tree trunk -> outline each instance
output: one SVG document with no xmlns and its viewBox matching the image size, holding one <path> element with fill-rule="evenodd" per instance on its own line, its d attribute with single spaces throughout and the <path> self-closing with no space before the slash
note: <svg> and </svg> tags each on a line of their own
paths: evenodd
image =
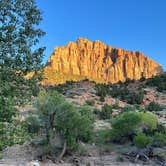
<svg viewBox="0 0 166 166">
<path fill-rule="evenodd" d="M 66 139 L 64 142 L 62 151 L 60 155 L 59 156 L 57 161 L 59 162 L 63 157 L 66 152 L 67 144 Z"/>
</svg>

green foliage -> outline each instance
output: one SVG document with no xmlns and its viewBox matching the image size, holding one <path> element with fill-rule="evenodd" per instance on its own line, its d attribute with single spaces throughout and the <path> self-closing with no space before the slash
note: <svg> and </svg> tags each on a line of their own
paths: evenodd
<svg viewBox="0 0 166 166">
<path fill-rule="evenodd" d="M 123 156 L 119 155 L 118 155 L 116 159 L 116 161 L 121 162 L 125 161 L 124 160 Z"/>
<path fill-rule="evenodd" d="M 162 110 L 161 106 L 157 103 L 153 101 L 151 102 L 150 102 L 147 108 L 148 111 L 161 111 Z"/>
<path fill-rule="evenodd" d="M 138 91 L 140 92 L 135 93 L 137 92 L 131 92 L 129 96 L 127 98 L 127 102 L 130 104 L 141 104 L 143 101 L 144 95 L 143 91 Z"/>
<path fill-rule="evenodd" d="M 51 148 L 55 147 L 51 144 L 51 140 L 55 139 L 58 135 L 61 139 L 61 140 L 67 143 L 67 149 L 69 150 L 73 150 L 77 149 L 79 145 L 79 141 L 87 142 L 91 140 L 93 137 L 93 128 L 94 118 L 92 110 L 87 106 L 77 106 L 71 103 L 66 102 L 63 96 L 59 94 L 55 91 L 53 92 L 49 92 L 49 93 L 44 90 L 42 90 L 39 94 L 38 100 L 36 104 L 36 105 L 38 109 L 37 114 L 32 116 L 27 119 L 28 128 L 30 133 L 38 132 L 38 137 L 42 137 L 46 140 L 43 148 L 46 149 L 44 152 L 50 153 L 55 150 Z"/>
<path fill-rule="evenodd" d="M 36 44 L 39 42 L 39 38 L 45 35 L 43 31 L 37 27 L 42 19 L 41 14 L 36 5 L 35 0 L 20 0 L 18 1 L 14 0 L 9 1 L 0 1 L 0 15 L 2 16 L 0 20 L 0 82 L 0 115 L 1 119 L 0 121 L 5 120 L 9 122 L 16 115 L 14 106 L 20 104 L 24 102 L 33 95 L 36 95 L 38 89 L 36 83 L 40 78 L 37 72 L 41 68 L 41 64 L 43 55 L 44 48 L 39 48 L 35 50 L 34 47 L 37 48 Z M 25 75 L 32 71 L 33 71 L 34 75 L 28 80 L 25 79 Z"/>
<path fill-rule="evenodd" d="M 161 124 L 157 124 L 157 127 L 155 131 L 159 133 L 164 134 L 166 135 L 166 127 L 165 126 Z"/>
<path fill-rule="evenodd" d="M 150 86 L 154 86 L 158 88 L 156 89 L 161 92 L 165 91 L 166 89 L 166 74 L 161 74 L 163 75 L 158 75 L 151 78 L 147 80 L 146 85 Z"/>
<path fill-rule="evenodd" d="M 13 123 L 2 123 L 1 121 L 0 126 L 0 151 L 4 149 L 5 147 L 14 145 L 15 144 L 20 144 L 24 143 L 27 139 L 29 139 L 25 122 L 22 122 L 15 120 L 14 119 Z"/>
<path fill-rule="evenodd" d="M 122 114 L 123 113 L 126 112 L 130 112 L 135 111 L 135 108 L 133 106 L 127 105 L 125 107 L 121 109 Z"/>
<path fill-rule="evenodd" d="M 144 92 L 143 92 L 141 88 L 141 90 L 137 90 L 137 92 L 132 92 L 134 91 L 130 90 L 126 87 L 125 88 L 125 84 L 121 85 L 117 84 L 113 85 L 112 84 L 111 88 L 110 92 L 109 92 L 112 97 L 117 97 L 123 101 L 125 101 L 130 104 L 141 104 L 143 101 L 144 96 Z"/>
<path fill-rule="evenodd" d="M 96 84 L 95 87 L 96 93 L 99 97 L 100 95 L 100 100 L 103 101 L 104 101 L 105 96 L 108 94 L 109 94 L 109 86 L 105 84 Z"/>
<path fill-rule="evenodd" d="M 55 126 L 56 130 L 67 142 L 67 144 L 70 149 L 74 149 L 78 148 L 78 140 L 83 141 L 90 141 L 88 140 L 92 139 L 93 129 L 93 123 L 92 119 L 93 116 L 90 109 L 88 107 L 84 106 L 79 107 L 77 111 L 77 109 L 73 104 L 65 102 L 65 103 L 61 105 L 59 109 L 57 111 L 55 121 Z"/>
<path fill-rule="evenodd" d="M 24 139 L 24 129 L 20 128 L 21 122 L 17 122 L 13 119 L 17 114 L 16 106 L 24 103 L 30 100 L 33 95 L 37 95 L 39 89 L 36 83 L 41 79 L 40 70 L 42 66 L 41 64 L 43 55 L 44 48 L 37 48 L 37 43 L 39 43 L 39 38 L 43 36 L 44 32 L 38 28 L 38 26 L 42 19 L 41 14 L 36 5 L 35 0 L 19 0 L 3 1 L 1 0 L 0 3 L 0 41 L 0 104 L 0 129 L 3 133 L 0 137 L 0 149 L 12 145 L 16 143 L 22 143 Z M 25 77 L 29 72 L 33 72 L 33 76 L 27 80 Z"/>
<path fill-rule="evenodd" d="M 28 133 L 33 134 L 34 134 L 39 132 L 41 127 L 42 127 L 42 123 L 37 115 L 29 115 L 27 119 L 26 118 L 26 122 Z"/>
<path fill-rule="evenodd" d="M 157 120 L 156 116 L 149 112 L 138 112 L 128 111 L 121 114 L 117 117 L 116 117 L 112 123 L 111 138 L 112 141 L 121 142 L 128 140 L 132 140 L 134 135 L 139 131 L 141 131 L 140 132 L 149 130 L 150 131 L 155 130 L 157 127 Z"/>
<path fill-rule="evenodd" d="M 104 104 L 104 106 L 103 106 L 101 111 L 100 112 L 100 119 L 106 120 L 104 119 L 110 119 L 112 116 L 112 111 L 113 113 L 112 106 L 108 105 L 109 104 Z"/>
<path fill-rule="evenodd" d="M 8 98 L 4 98 L 3 96 L 0 96 L 0 122 L 12 122 L 14 116 L 15 117 L 17 113 L 17 110 L 13 105 L 12 99 Z"/>
<path fill-rule="evenodd" d="M 91 99 L 87 100 L 86 99 L 86 104 L 91 105 L 89 106 L 94 106 L 95 102 L 95 100 Z"/>
<path fill-rule="evenodd" d="M 163 147 L 166 146 L 166 134 L 159 133 L 155 133 L 155 135 L 153 137 L 153 143 L 152 141 L 153 146 L 159 147 Z"/>
<path fill-rule="evenodd" d="M 140 125 L 142 129 L 146 129 L 153 130 L 157 128 L 157 122 L 158 124 L 157 119 L 157 117 L 153 114 L 150 112 L 140 112 L 138 113 L 141 119 L 141 121 Z"/>
<path fill-rule="evenodd" d="M 141 119 L 138 113 L 136 112 L 125 112 L 119 115 L 119 116 L 115 118 L 112 124 L 112 129 L 111 133 L 112 133 L 111 139 L 114 141 L 120 141 L 122 137 L 126 137 L 128 140 L 128 138 L 132 138 L 133 135 L 136 131 L 136 129 L 141 120 Z"/>
<path fill-rule="evenodd" d="M 142 133 L 138 133 L 137 136 L 135 136 L 133 141 L 135 145 L 139 148 L 144 148 L 149 144 L 152 142 L 152 138 L 148 136 L 146 136 L 146 135 Z"/>
</svg>

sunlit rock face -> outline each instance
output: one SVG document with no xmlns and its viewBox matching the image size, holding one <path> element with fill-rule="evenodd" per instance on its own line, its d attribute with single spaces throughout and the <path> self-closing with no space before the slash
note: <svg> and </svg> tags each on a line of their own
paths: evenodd
<svg viewBox="0 0 166 166">
<path fill-rule="evenodd" d="M 93 42 L 87 39 L 83 38 L 79 38 L 76 42 L 70 42 L 65 46 L 55 48 L 53 53 L 48 60 L 46 65 L 44 69 L 44 73 L 45 79 L 42 83 L 44 85 L 51 85 L 63 83 L 69 80 L 79 80 L 87 78 L 87 79 L 92 80 L 96 82 L 111 83 L 115 83 L 119 81 L 124 81 L 128 78 L 133 79 L 139 79 L 143 76 L 147 78 L 151 77 L 162 72 L 162 68 L 160 64 L 157 63 L 151 59 L 145 56 L 143 53 L 124 50 L 125 49 L 115 48 L 109 46 L 98 40 Z"/>
</svg>

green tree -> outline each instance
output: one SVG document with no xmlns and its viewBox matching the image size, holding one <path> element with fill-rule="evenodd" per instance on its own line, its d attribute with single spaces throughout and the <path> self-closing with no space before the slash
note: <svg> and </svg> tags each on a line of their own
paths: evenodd
<svg viewBox="0 0 166 166">
<path fill-rule="evenodd" d="M 42 66 L 41 64 L 43 55 L 44 47 L 38 47 L 39 39 L 45 34 L 38 26 L 42 19 L 40 10 L 38 10 L 35 0 L 0 0 L 0 122 L 12 122 L 14 116 L 16 116 L 16 110 L 15 105 L 21 104 L 27 100 L 27 98 L 37 94 L 38 90 L 36 83 L 40 80 L 40 70 Z M 33 76 L 29 79 L 25 79 L 25 77 L 29 72 L 33 72 Z"/>
<path fill-rule="evenodd" d="M 1 112 L 6 109 L 6 106 L 9 101 L 14 100 L 12 104 L 17 104 L 25 97 L 32 95 L 36 87 L 36 83 L 39 78 L 36 74 L 40 71 L 43 54 L 44 48 L 36 48 L 39 41 L 39 38 L 43 36 L 44 32 L 38 28 L 38 26 L 42 19 L 41 14 L 36 5 L 35 0 L 9 0 L 3 1 L 1 0 L 0 3 L 0 85 L 1 83 L 0 91 L 1 101 L 4 100 L 5 102 L 0 107 Z M 26 80 L 25 75 L 32 71 L 35 73 L 30 79 Z M 0 115 L 1 117 L 4 115 Z"/>
<path fill-rule="evenodd" d="M 54 151 L 53 147 L 52 140 L 58 137 L 62 141 L 63 145 L 62 151 L 58 159 L 59 160 L 62 158 L 66 151 L 67 150 L 75 150 L 77 149 L 79 145 L 79 141 L 87 142 L 88 141 L 92 139 L 93 133 L 93 126 L 94 118 L 92 110 L 87 106 L 77 106 L 71 103 L 66 102 L 63 96 L 57 93 L 56 91 L 49 93 L 44 90 L 39 93 L 38 100 L 36 105 L 38 110 L 35 115 L 32 116 L 27 119 L 28 128 L 30 133 L 35 133 L 36 131 L 36 134 L 41 133 L 36 137 L 42 137 L 44 142 L 44 144 L 43 149 L 47 149 L 46 153 L 44 150 L 43 155 L 47 155 L 49 153 L 53 158 Z"/>
</svg>

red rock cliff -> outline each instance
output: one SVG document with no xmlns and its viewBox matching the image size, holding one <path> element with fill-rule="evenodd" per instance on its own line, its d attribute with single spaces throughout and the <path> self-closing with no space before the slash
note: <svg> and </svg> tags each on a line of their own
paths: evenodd
<svg viewBox="0 0 166 166">
<path fill-rule="evenodd" d="M 115 83 L 119 81 L 124 81 L 128 78 L 133 79 L 140 79 L 143 74 L 147 78 L 162 72 L 162 67 L 157 63 L 151 59 L 145 56 L 143 53 L 124 50 L 125 49 L 114 48 L 105 44 L 98 40 L 93 42 L 83 38 L 79 38 L 76 42 L 70 42 L 65 46 L 55 48 L 53 53 L 48 60 L 45 68 L 44 69 L 44 74 L 46 79 L 42 83 L 46 85 L 51 85 L 65 82 L 67 80 L 78 80 L 86 78 L 96 81 L 96 82 Z"/>
</svg>

